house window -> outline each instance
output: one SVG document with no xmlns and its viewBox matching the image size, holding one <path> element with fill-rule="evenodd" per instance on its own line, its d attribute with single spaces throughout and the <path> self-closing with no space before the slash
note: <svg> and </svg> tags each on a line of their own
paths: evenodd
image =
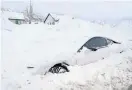
<svg viewBox="0 0 132 90">
<path fill-rule="evenodd" d="M 52 25 L 55 25 L 55 22 L 52 22 Z"/>
<path fill-rule="evenodd" d="M 17 19 L 15 23 L 18 24 L 19 24 L 18 20 Z"/>
</svg>

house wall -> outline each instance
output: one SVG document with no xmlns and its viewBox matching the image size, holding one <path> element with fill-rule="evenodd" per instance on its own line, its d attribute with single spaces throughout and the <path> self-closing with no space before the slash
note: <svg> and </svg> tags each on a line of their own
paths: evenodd
<svg viewBox="0 0 132 90">
<path fill-rule="evenodd" d="M 8 19 L 15 24 L 26 24 L 26 21 L 17 19 Z"/>
<path fill-rule="evenodd" d="M 46 21 L 45 24 L 52 25 L 56 24 L 55 23 L 55 22 L 53 18 L 49 16 Z"/>
<path fill-rule="evenodd" d="M 14 20 L 8 19 L 15 24 L 16 24 L 16 21 Z"/>
<path fill-rule="evenodd" d="M 21 19 L 20 24 L 26 24 L 26 21 L 22 20 Z"/>
</svg>

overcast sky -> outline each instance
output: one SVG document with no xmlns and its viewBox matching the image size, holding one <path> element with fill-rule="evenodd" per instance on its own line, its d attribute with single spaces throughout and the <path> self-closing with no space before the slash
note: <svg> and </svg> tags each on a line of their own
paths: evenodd
<svg viewBox="0 0 132 90">
<path fill-rule="evenodd" d="M 63 0 L 64 1 L 56 0 L 55 1 L 49 0 L 32 0 L 33 6 L 33 8 L 34 12 L 39 13 L 43 15 L 46 13 L 51 12 L 56 13 L 67 14 L 79 17 L 86 19 L 97 18 L 105 18 L 103 19 L 110 18 L 132 18 L 132 1 L 121 1 L 119 2 L 118 0 L 110 2 L 110 1 L 105 2 L 107 1 L 98 0 L 90 1 L 90 0 L 87 2 L 83 0 L 84 1 L 75 1 L 71 2 Z M 21 11 L 23 11 L 29 4 L 29 0 L 5 0 L 2 3 L 2 7 L 9 8 L 12 10 Z"/>
</svg>

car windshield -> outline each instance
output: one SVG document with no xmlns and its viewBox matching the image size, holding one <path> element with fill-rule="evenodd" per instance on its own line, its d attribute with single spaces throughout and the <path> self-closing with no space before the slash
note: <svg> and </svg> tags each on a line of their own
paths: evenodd
<svg viewBox="0 0 132 90">
<path fill-rule="evenodd" d="M 93 49 L 93 48 L 97 49 L 108 45 L 108 41 L 107 38 L 101 37 L 94 37 L 90 39 L 85 43 L 85 47 L 90 48 L 88 49 Z"/>
</svg>

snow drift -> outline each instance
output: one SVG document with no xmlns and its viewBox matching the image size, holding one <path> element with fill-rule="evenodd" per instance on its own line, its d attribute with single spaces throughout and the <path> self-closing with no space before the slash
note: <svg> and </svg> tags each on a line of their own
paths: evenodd
<svg viewBox="0 0 132 90">
<path fill-rule="evenodd" d="M 132 50 L 132 35 L 131 37 L 132 30 L 132 26 L 128 25 L 124 22 L 116 27 L 110 27 L 109 24 L 100 25 L 95 23 L 86 22 L 82 20 L 78 19 L 73 19 L 69 16 L 65 16 L 60 17 L 60 22 L 56 25 L 52 26 L 46 25 L 42 23 L 38 24 L 33 24 L 15 25 L 7 20 L 8 16 L 4 13 L 2 13 L 2 21 L 3 25 L 2 32 L 2 73 L 1 78 L 2 76 L 2 90 L 20 90 L 18 89 L 25 90 L 64 90 L 126 90 L 132 83 L 132 54 L 131 56 Z M 76 59 L 73 56 L 77 49 L 92 36 L 102 36 L 106 37 L 125 43 L 122 47 L 118 47 L 124 52 L 115 51 L 114 53 L 108 51 L 110 55 L 104 59 L 99 60 L 95 62 L 90 63 L 86 65 L 80 66 L 81 65 L 70 66 L 70 72 L 62 74 L 51 74 L 43 75 L 43 72 L 45 65 L 49 65 L 63 59 L 71 59 L 69 60 Z M 79 54 L 77 59 L 81 58 L 84 61 L 90 59 L 85 56 L 85 53 Z M 26 66 L 34 66 L 34 69 L 27 69 Z M 112 49 L 117 48 L 113 46 Z M 96 55 L 92 57 L 93 59 Z"/>
</svg>

